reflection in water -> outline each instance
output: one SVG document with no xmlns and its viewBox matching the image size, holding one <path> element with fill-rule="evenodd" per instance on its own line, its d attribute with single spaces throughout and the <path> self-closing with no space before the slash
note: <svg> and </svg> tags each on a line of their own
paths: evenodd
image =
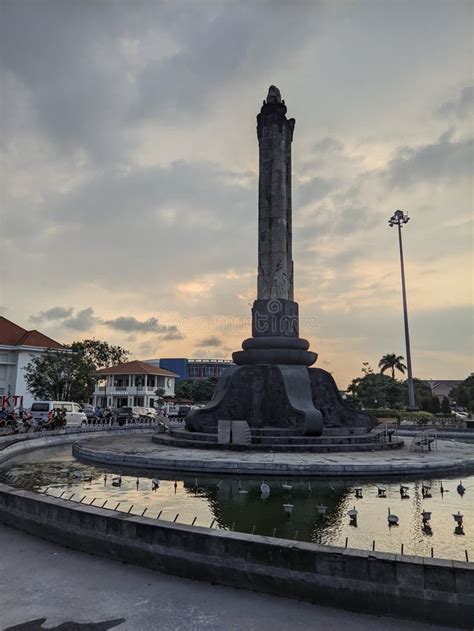
<svg viewBox="0 0 474 631">
<path fill-rule="evenodd" d="M 405 554 L 431 555 L 431 547 L 436 557 L 464 560 L 466 548 L 470 558 L 474 558 L 474 537 L 462 537 L 474 527 L 474 475 L 463 479 L 464 495 L 457 493 L 459 479 L 439 480 L 416 479 L 369 481 L 340 479 L 302 478 L 289 479 L 245 477 L 238 478 L 171 474 L 90 465 L 79 462 L 72 456 L 70 445 L 34 451 L 7 462 L 0 474 L 2 480 L 20 487 L 55 495 L 86 503 L 124 511 L 156 518 L 159 513 L 164 520 L 209 527 L 212 522 L 214 528 L 334 545 L 344 546 L 347 538 L 350 548 L 372 549 L 374 540 L 376 550 L 400 553 L 402 546 Z M 399 517 L 398 527 L 389 527 L 388 513 Z M 452 518 L 459 510 L 462 517 L 462 524 Z M 348 511 L 357 511 L 356 519 L 351 519 Z"/>
</svg>

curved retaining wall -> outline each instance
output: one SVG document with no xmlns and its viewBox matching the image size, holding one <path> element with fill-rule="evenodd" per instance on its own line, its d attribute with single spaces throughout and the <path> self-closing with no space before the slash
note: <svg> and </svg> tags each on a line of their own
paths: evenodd
<svg viewBox="0 0 474 631">
<path fill-rule="evenodd" d="M 156 427 L 148 424 L 140 426 L 135 425 L 131 426 L 113 427 L 92 427 L 56 430 L 47 432 L 20 434 L 14 434 L 0 437 L 0 463 L 5 461 L 21 453 L 45 447 L 75 442 L 93 437 L 94 434 L 101 435 L 105 433 L 112 436 L 122 435 L 126 432 L 133 433 L 156 433 Z"/>
<path fill-rule="evenodd" d="M 48 497 L 0 484 L 0 521 L 33 534 L 76 549 L 171 574 L 332 606 L 375 614 L 417 619 L 428 622 L 468 628 L 472 625 L 474 574 L 474 564 L 338 548 L 177 524 L 125 514 Z"/>
</svg>

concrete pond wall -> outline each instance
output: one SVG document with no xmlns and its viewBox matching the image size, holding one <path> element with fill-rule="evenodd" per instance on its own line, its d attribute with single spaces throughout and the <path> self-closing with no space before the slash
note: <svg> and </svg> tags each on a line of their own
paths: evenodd
<svg viewBox="0 0 474 631">
<path fill-rule="evenodd" d="M 105 426 L 87 426 L 83 428 L 71 428 L 48 431 L 44 431 L 40 433 L 28 433 L 4 435 L 0 436 L 0 463 L 22 453 L 50 446 L 72 443 L 78 441 L 92 438 L 95 435 L 108 435 L 115 436 L 124 435 L 124 433 L 137 434 L 152 434 L 156 432 L 156 426 L 148 424 L 142 425 Z"/>
<path fill-rule="evenodd" d="M 177 524 L 116 512 L 50 497 L 0 484 L 0 522 L 68 547 L 175 575 L 352 610 L 466 628 L 471 628 L 474 622 L 474 564 L 347 549 Z"/>
</svg>

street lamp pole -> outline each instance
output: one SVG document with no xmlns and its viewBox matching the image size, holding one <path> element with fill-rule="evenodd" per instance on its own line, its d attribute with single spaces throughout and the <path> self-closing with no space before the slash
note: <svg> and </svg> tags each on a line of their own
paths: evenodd
<svg viewBox="0 0 474 631">
<path fill-rule="evenodd" d="M 400 258 L 403 307 L 404 319 L 404 325 L 406 349 L 407 368 L 408 376 L 407 380 L 408 388 L 408 409 L 417 409 L 415 401 L 414 387 L 413 380 L 411 360 L 410 339 L 409 334 L 408 313 L 406 293 L 404 262 L 403 252 L 402 235 L 401 230 L 403 225 L 409 221 L 409 216 L 400 210 L 396 210 L 394 214 L 389 220 L 390 227 L 397 226 L 398 230 Z"/>
</svg>

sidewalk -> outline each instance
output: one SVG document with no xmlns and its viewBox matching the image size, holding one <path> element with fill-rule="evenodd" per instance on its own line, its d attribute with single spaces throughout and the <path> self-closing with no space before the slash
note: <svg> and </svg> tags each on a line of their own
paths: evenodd
<svg viewBox="0 0 474 631">
<path fill-rule="evenodd" d="M 2 631 L 14 626 L 16 631 L 54 628 L 61 624 L 61 631 L 116 629 L 122 631 L 262 631 L 314 630 L 335 631 L 347 629 L 354 631 L 446 631 L 446 627 L 436 627 L 397 620 L 347 612 L 265 595 L 172 577 L 148 570 L 92 556 L 60 547 L 15 530 L 0 525 L 0 623 Z M 43 627 L 26 624 L 44 617 Z"/>
</svg>

